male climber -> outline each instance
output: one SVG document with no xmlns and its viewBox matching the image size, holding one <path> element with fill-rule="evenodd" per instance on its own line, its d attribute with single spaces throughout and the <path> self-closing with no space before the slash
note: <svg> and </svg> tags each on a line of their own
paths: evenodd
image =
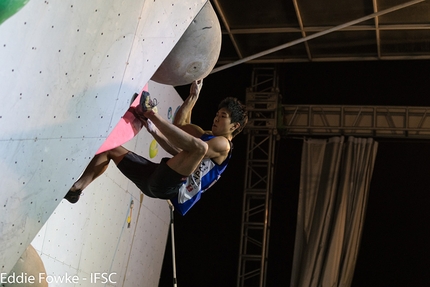
<svg viewBox="0 0 430 287">
<path fill-rule="evenodd" d="M 160 163 L 154 163 L 128 150 L 121 146 L 96 155 L 92 160 L 82 175 L 73 185 L 65 197 L 69 202 L 74 203 L 78 201 L 83 189 L 106 170 L 110 160 L 114 161 L 120 171 L 135 184 L 146 195 L 153 198 L 170 199 L 183 216 L 199 199 L 202 193 L 216 182 L 226 167 L 233 147 L 231 141 L 243 129 L 247 122 L 247 114 L 244 106 L 235 98 L 226 98 L 220 103 L 212 125 L 211 131 L 204 131 L 201 127 L 191 124 L 191 112 L 198 98 L 202 84 L 202 80 L 191 83 L 190 94 L 178 111 L 172 125 L 158 115 L 154 103 L 150 98 L 148 93 L 142 93 L 141 100 L 134 113 L 142 122 L 161 147 L 174 157 L 168 158 L 163 158 Z"/>
</svg>

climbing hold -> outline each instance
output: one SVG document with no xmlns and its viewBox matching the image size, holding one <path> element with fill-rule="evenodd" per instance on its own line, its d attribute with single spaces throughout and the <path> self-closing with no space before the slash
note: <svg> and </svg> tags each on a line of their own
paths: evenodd
<svg viewBox="0 0 430 287">
<path fill-rule="evenodd" d="M 0 1 L 0 24 L 1 24 L 7 19 L 16 13 L 30 1 L 28 0 L 4 0 Z"/>
</svg>

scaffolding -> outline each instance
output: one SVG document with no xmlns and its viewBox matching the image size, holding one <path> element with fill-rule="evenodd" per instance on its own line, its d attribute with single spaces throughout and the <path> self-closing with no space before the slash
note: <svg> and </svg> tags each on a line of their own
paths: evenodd
<svg viewBox="0 0 430 287">
<path fill-rule="evenodd" d="M 239 264 L 237 287 L 254 286 L 265 287 L 268 257 L 272 192 L 274 168 L 275 144 L 278 136 L 277 127 L 278 109 L 280 96 L 278 85 L 278 77 L 275 68 L 254 68 L 252 78 L 252 85 L 246 92 L 246 104 L 249 115 L 249 120 L 245 130 L 247 134 L 247 151 L 245 183 L 243 202 Z"/>
<path fill-rule="evenodd" d="M 424 107 L 381 106 L 363 106 L 309 105 L 283 105 L 278 121 L 280 131 L 287 136 L 298 135 L 311 136 L 330 136 L 347 135 L 361 137 L 427 139 L 430 139 L 430 107 Z"/>
<path fill-rule="evenodd" d="M 257 68 L 253 70 L 251 87 L 247 89 L 246 98 L 246 105 L 249 112 L 249 121 L 244 131 L 247 135 L 247 153 L 242 215 L 241 235 L 237 287 L 265 287 L 268 260 L 271 208 L 274 169 L 275 147 L 277 141 L 280 137 L 307 136 L 350 136 L 384 138 L 413 139 L 430 139 L 430 107 L 375 106 L 303 105 L 282 105 L 278 84 L 278 76 L 275 68 Z"/>
</svg>

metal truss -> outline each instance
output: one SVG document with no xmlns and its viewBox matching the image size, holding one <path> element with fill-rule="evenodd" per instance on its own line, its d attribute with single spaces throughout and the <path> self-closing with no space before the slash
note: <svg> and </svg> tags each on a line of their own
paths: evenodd
<svg viewBox="0 0 430 287">
<path fill-rule="evenodd" d="M 270 221 L 274 166 L 275 146 L 277 135 L 276 125 L 278 109 L 279 95 L 277 74 L 275 68 L 256 68 L 253 72 L 253 80 L 252 87 L 247 90 L 247 98 L 246 103 L 249 114 L 249 121 L 245 131 L 248 137 L 245 183 L 243 202 L 238 278 L 237 287 L 254 286 L 264 287 L 266 283 L 266 277 L 270 229 Z"/>
<path fill-rule="evenodd" d="M 391 106 L 326 106 L 320 105 L 316 106 L 310 105 L 285 105 L 281 107 L 283 112 L 278 122 L 278 128 L 287 136 L 299 135 L 312 136 L 322 136 L 343 135 L 375 137 L 400 138 L 430 139 L 430 107 L 413 107 Z"/>
</svg>

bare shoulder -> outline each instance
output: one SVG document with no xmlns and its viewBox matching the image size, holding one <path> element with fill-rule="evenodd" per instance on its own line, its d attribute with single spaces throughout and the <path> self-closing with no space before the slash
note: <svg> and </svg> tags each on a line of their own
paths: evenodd
<svg viewBox="0 0 430 287">
<path fill-rule="evenodd" d="M 224 151 L 228 152 L 230 149 L 230 144 L 228 139 L 222 136 L 216 136 L 209 140 L 216 149 L 220 151 Z"/>
<path fill-rule="evenodd" d="M 230 144 L 227 138 L 226 138 L 222 136 L 217 136 L 207 141 L 208 147 L 207 154 L 206 152 L 205 158 L 210 158 L 215 162 L 220 165 L 228 156 L 230 149 Z"/>
</svg>

